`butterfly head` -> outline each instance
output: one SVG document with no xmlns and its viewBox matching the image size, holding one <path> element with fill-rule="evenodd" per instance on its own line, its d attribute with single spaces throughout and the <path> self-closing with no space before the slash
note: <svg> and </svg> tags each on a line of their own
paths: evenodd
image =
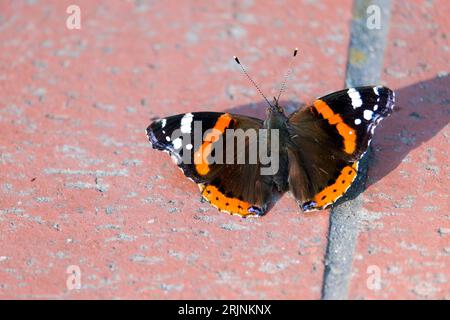
<svg viewBox="0 0 450 320">
<path fill-rule="evenodd" d="M 278 99 L 274 98 L 274 102 L 267 108 L 266 113 L 266 118 L 265 125 L 267 128 L 274 129 L 278 129 L 284 127 L 286 123 L 287 119 L 286 114 L 285 116 L 284 109 L 278 104 Z"/>
<path fill-rule="evenodd" d="M 267 110 L 267 115 L 276 114 L 280 114 L 284 116 L 284 109 L 279 105 L 279 101 L 275 96 L 272 105 L 271 103 Z"/>
</svg>

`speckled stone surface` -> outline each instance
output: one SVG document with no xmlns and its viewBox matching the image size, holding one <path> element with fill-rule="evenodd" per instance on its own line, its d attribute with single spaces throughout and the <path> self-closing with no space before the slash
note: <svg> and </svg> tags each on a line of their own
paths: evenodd
<svg viewBox="0 0 450 320">
<path fill-rule="evenodd" d="M 354 259 L 349 298 L 418 299 L 450 299 L 450 233 L 449 166 L 448 153 L 449 149 L 450 91 L 449 62 L 450 53 L 449 30 L 450 25 L 445 13 L 450 9 L 449 3 L 445 1 L 428 2 L 415 1 L 405 4 L 393 1 L 389 40 L 384 63 L 383 81 L 396 90 L 398 111 L 379 128 L 374 143 L 374 158 L 368 172 L 367 189 L 364 194 L 365 209 Z M 380 270 L 381 281 L 379 289 L 371 290 L 367 285 L 367 278 Z"/>
<path fill-rule="evenodd" d="M 152 149 L 144 132 L 151 118 L 191 111 L 228 111 L 263 117 L 265 109 L 257 92 L 241 74 L 231 56 L 237 55 L 268 96 L 275 94 L 287 67 L 292 48 L 300 47 L 294 74 L 284 98 L 288 112 L 320 95 L 342 88 L 344 81 L 352 1 L 281 1 L 275 2 L 237 1 L 204 2 L 188 1 L 76 1 L 81 10 L 81 30 L 66 29 L 67 9 L 71 1 L 28 1 L 1 1 L 0 6 L 0 246 L 0 298 L 122 298 L 318 299 L 321 295 L 329 216 L 327 211 L 301 215 L 292 197 L 286 194 L 264 218 L 242 219 L 220 213 L 201 200 L 197 186 L 182 175 L 167 155 Z M 358 240 L 350 286 L 350 298 L 449 298 L 450 224 L 448 190 L 449 23 L 445 13 L 449 8 L 447 1 L 415 1 L 394 5 L 382 81 L 397 91 L 399 111 L 381 125 L 374 140 L 374 159 L 364 197 L 364 219 Z M 366 283 L 369 265 L 380 266 L 382 282 L 381 290 L 369 290 Z M 70 290 L 67 285 L 69 266 L 81 268 L 81 289 Z"/>
</svg>

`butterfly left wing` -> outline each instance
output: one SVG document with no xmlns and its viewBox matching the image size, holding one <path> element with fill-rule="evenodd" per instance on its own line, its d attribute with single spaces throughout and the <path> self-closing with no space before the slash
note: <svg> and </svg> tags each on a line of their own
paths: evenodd
<svg viewBox="0 0 450 320">
<path fill-rule="evenodd" d="M 226 129 L 241 130 L 245 133 L 254 132 L 258 134 L 264 123 L 259 119 L 226 113 L 201 112 L 176 115 L 153 122 L 147 129 L 149 139 L 155 149 L 169 152 L 172 158 L 183 172 L 185 176 L 197 183 L 200 188 L 203 198 L 221 211 L 242 216 L 257 215 L 262 215 L 268 210 L 277 194 L 274 190 L 273 179 L 271 175 L 261 175 L 261 165 L 258 158 L 256 163 L 238 163 L 239 152 L 244 152 L 249 156 L 250 144 L 257 141 L 244 140 L 244 148 L 238 148 L 238 143 L 231 145 L 225 134 Z M 211 161 L 212 154 L 217 155 L 220 146 L 224 146 L 223 153 L 224 158 L 229 152 L 234 151 L 233 162 L 223 161 Z"/>
<path fill-rule="evenodd" d="M 304 212 L 323 209 L 334 203 L 337 199 L 344 195 L 355 179 L 358 172 L 358 161 L 366 151 L 369 145 L 376 127 L 380 121 L 391 114 L 394 106 L 394 92 L 386 87 L 376 86 L 378 87 L 365 87 L 351 88 L 332 93 L 316 100 L 312 106 L 300 109 L 289 117 L 289 127 L 291 142 L 288 147 L 289 167 L 289 175 L 288 180 L 290 188 Z"/>
<path fill-rule="evenodd" d="M 224 129 L 230 127 L 231 123 L 229 119 L 224 117 L 225 113 L 209 112 L 197 112 L 191 113 L 179 114 L 156 120 L 150 124 L 147 129 L 147 136 L 154 149 L 169 153 L 173 161 L 183 172 L 187 177 L 197 183 L 203 183 L 207 180 L 205 176 L 199 174 L 194 165 L 194 151 L 198 149 L 202 144 L 202 138 L 207 131 L 219 125 L 219 120 Z M 200 138 L 194 141 L 196 133 Z"/>
</svg>

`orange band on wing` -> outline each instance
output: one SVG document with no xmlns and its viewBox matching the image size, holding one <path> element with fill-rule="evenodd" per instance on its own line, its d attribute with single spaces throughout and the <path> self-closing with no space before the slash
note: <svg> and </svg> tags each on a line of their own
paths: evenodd
<svg viewBox="0 0 450 320">
<path fill-rule="evenodd" d="M 344 151 L 349 154 L 351 154 L 355 151 L 356 147 L 356 134 L 354 129 L 353 129 L 345 123 L 339 114 L 335 114 L 331 108 L 329 107 L 327 103 L 319 99 L 314 102 L 314 107 L 318 113 L 322 115 L 324 119 L 327 119 L 329 124 L 335 126 L 339 134 L 343 137 L 344 147 Z"/>
<path fill-rule="evenodd" d="M 229 126 L 233 119 L 227 112 L 219 117 L 211 131 L 206 136 L 203 141 L 203 144 L 199 148 L 194 154 L 194 162 L 197 173 L 202 176 L 208 174 L 209 170 L 210 170 L 207 158 L 212 152 L 212 145 L 215 141 L 219 140 L 220 137 L 225 131 Z"/>
<path fill-rule="evenodd" d="M 234 214 L 238 214 L 241 216 L 253 215 L 250 212 L 249 214 L 248 209 L 253 206 L 249 203 L 235 198 L 225 196 L 223 193 L 218 190 L 218 188 L 212 185 L 208 185 L 205 187 L 201 187 L 202 191 L 202 196 L 208 201 L 215 207 L 221 211 L 223 211 Z"/>
<path fill-rule="evenodd" d="M 352 184 L 357 174 L 358 166 L 358 162 L 356 162 L 351 165 L 346 166 L 341 170 L 340 174 L 333 185 L 328 186 L 320 192 L 314 196 L 314 200 L 316 203 L 316 207 L 321 208 L 327 205 L 332 203 L 342 196 Z"/>
</svg>

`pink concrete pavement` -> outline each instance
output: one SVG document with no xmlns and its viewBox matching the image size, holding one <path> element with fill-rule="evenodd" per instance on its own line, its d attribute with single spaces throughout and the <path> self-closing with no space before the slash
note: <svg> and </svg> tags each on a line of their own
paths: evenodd
<svg viewBox="0 0 450 320">
<path fill-rule="evenodd" d="M 354 259 L 349 298 L 398 299 L 450 299 L 450 247 L 449 154 L 450 87 L 449 66 L 450 48 L 449 35 L 450 25 L 447 14 L 450 10 L 450 4 L 447 0 L 431 3 L 421 1 L 397 2 L 393 3 L 388 47 L 385 54 L 383 81 L 396 90 L 398 110 L 379 130 L 374 142 L 374 160 L 368 172 L 368 188 L 364 194 L 365 204 L 364 221 L 359 237 Z M 372 290 L 365 284 L 369 276 L 375 274 L 373 270 L 379 270 L 381 278 L 380 290 Z"/>
<path fill-rule="evenodd" d="M 82 12 L 82 27 L 80 31 L 65 29 L 67 0 L 30 4 L 14 2 L 3 4 L 2 11 L 6 19 L 1 37 L 2 85 L 2 179 L 1 198 L 2 204 L 0 280 L 2 297 L 101 298 L 320 298 L 328 217 L 325 211 L 306 218 L 299 215 L 294 201 L 286 196 L 266 218 L 257 220 L 243 220 L 221 214 L 206 204 L 201 204 L 197 186 L 183 177 L 167 156 L 152 150 L 144 134 L 151 117 L 191 111 L 222 110 L 259 101 L 259 97 L 233 63 L 232 56 L 238 54 L 268 95 L 281 79 L 293 46 L 302 46 L 304 52 L 299 59 L 294 85 L 287 96 L 297 100 L 317 95 L 340 86 L 344 70 L 350 8 L 349 0 L 336 12 L 327 12 L 327 5 L 283 6 L 244 3 L 202 4 L 173 1 L 148 5 L 119 1 L 101 5 L 89 1 L 79 2 Z M 78 264 L 82 273 L 82 290 L 69 292 L 66 287 L 66 267 Z M 345 18 L 328 29 L 318 22 L 324 17 L 333 17 L 337 14 Z"/>
<path fill-rule="evenodd" d="M 318 3 L 292 1 L 276 4 L 250 1 L 236 2 L 184 2 L 77 1 L 82 13 L 82 30 L 66 29 L 66 9 L 73 1 L 9 1 L 0 3 L 0 253 L 0 298 L 209 298 L 252 299 L 285 298 L 320 299 L 328 226 L 328 211 L 300 216 L 293 198 L 285 195 L 268 215 L 260 219 L 241 219 L 222 214 L 200 201 L 197 186 L 183 177 L 167 156 L 151 149 L 144 132 L 152 117 L 202 110 L 239 110 L 248 114 L 263 115 L 251 104 L 261 99 L 231 60 L 237 54 L 268 96 L 282 79 L 292 47 L 298 46 L 301 51 L 285 100 L 304 101 L 343 87 L 352 1 Z M 365 193 L 367 223 L 360 233 L 349 297 L 353 298 L 449 298 L 449 270 L 448 163 L 448 76 L 442 76 L 448 69 L 448 23 L 441 7 L 448 6 L 445 1 L 429 2 L 416 1 L 394 8 L 384 81 L 398 91 L 400 111 L 384 123 L 375 140 L 375 162 L 369 173 L 370 185 Z M 376 291 L 366 289 L 367 268 L 371 264 L 381 268 L 382 290 Z M 72 265 L 81 267 L 81 290 L 67 290 L 67 268 Z M 415 34 L 408 32 L 412 16 Z"/>
</svg>

